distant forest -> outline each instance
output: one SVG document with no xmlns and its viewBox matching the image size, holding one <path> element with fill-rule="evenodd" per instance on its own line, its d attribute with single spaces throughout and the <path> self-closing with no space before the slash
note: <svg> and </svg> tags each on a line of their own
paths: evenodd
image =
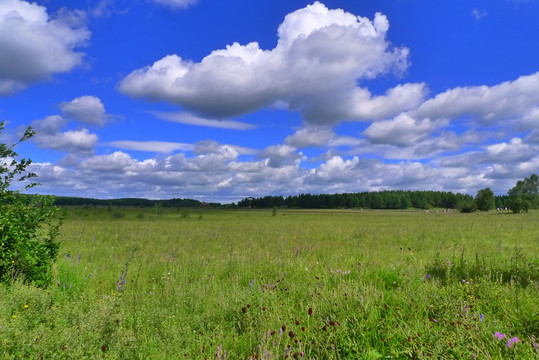
<svg viewBox="0 0 539 360">
<path fill-rule="evenodd" d="M 157 205 L 161 206 L 164 208 L 196 208 L 201 207 L 220 208 L 224 206 L 219 203 L 207 203 L 196 200 L 175 198 L 166 200 L 153 200 L 137 198 L 107 199 L 99 199 L 76 197 L 71 197 L 57 196 L 55 199 L 55 206 L 102 206 L 125 207 L 153 207 Z"/>
<path fill-rule="evenodd" d="M 465 194 L 435 191 L 383 191 L 379 192 L 345 193 L 339 194 L 305 194 L 286 196 L 266 196 L 257 198 L 251 197 L 243 199 L 236 204 L 207 203 L 197 200 L 176 198 L 165 200 L 154 200 L 135 198 L 111 199 L 98 199 L 75 197 L 66 197 L 60 196 L 56 197 L 55 206 L 102 206 L 125 207 L 149 207 L 160 206 L 164 208 L 271 208 L 322 209 L 356 208 L 373 209 L 408 209 L 412 208 L 423 209 L 437 208 L 456 209 L 462 209 L 474 202 L 474 197 Z M 503 208 L 508 206 L 509 196 L 495 196 L 495 204 L 497 208 Z"/>
<path fill-rule="evenodd" d="M 408 209 L 412 208 L 423 209 L 437 208 L 456 209 L 466 209 L 474 203 L 474 196 L 457 193 L 434 191 L 383 191 L 381 192 L 372 192 L 312 195 L 313 194 L 302 194 L 285 197 L 281 196 L 267 196 L 259 198 L 246 198 L 238 202 L 238 207 L 247 208 L 263 208 L 282 207 L 308 209 L 362 208 L 371 209 Z M 495 196 L 495 204 L 497 208 L 503 208 L 508 206 L 509 199 L 508 196 Z"/>
</svg>

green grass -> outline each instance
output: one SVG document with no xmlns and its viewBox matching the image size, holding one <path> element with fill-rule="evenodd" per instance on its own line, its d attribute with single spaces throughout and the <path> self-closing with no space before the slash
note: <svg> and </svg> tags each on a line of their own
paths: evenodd
<svg viewBox="0 0 539 360">
<path fill-rule="evenodd" d="M 60 257 L 55 266 L 55 284 L 44 290 L 17 284 L 0 290 L 0 358 L 205 359 L 282 359 L 286 358 L 323 359 L 533 359 L 539 357 L 539 265 L 538 260 L 539 224 L 537 212 L 518 215 L 494 213 L 467 214 L 403 211 L 298 211 L 278 210 L 274 217 L 271 209 L 263 211 L 164 210 L 160 215 L 149 209 L 116 209 L 110 212 L 105 209 L 71 209 L 62 228 Z M 507 347 L 507 340 L 518 336 L 519 342 Z M 494 333 L 505 333 L 506 339 L 498 340 Z"/>
</svg>

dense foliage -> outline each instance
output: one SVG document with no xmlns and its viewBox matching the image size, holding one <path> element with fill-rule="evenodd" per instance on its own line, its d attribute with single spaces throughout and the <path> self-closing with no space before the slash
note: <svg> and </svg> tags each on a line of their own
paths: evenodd
<svg viewBox="0 0 539 360">
<path fill-rule="evenodd" d="M 539 185 L 539 178 L 536 174 L 532 174 L 529 178 L 527 178 L 518 181 L 514 187 L 508 191 L 508 195 L 510 199 L 509 203 L 511 208 L 513 212 L 518 213 L 522 211 L 527 212 L 531 208 L 537 208 L 539 205 L 539 195 L 538 191 Z"/>
<path fill-rule="evenodd" d="M 17 154 L 13 148 L 19 143 L 12 145 L 0 144 L 0 283 L 10 283 L 18 279 L 28 283 L 34 283 L 39 286 L 47 286 L 51 280 L 51 266 L 58 254 L 59 243 L 55 240 L 58 234 L 60 222 L 54 220 L 54 215 L 57 210 L 53 205 L 54 199 L 49 196 L 23 196 L 19 191 L 28 189 L 38 185 L 34 183 L 27 183 L 29 179 L 34 178 L 35 174 L 27 172 L 27 168 L 32 162 L 26 159 L 17 160 Z M 10 186 L 13 181 L 21 181 L 27 184 L 20 190 L 11 190 Z M 34 132 L 29 127 L 19 142 L 27 140 L 33 136 Z M 4 123 L 0 123 L 0 133 L 4 127 Z"/>
<path fill-rule="evenodd" d="M 483 211 L 487 211 L 495 208 L 496 207 L 494 194 L 490 188 L 484 188 L 486 189 L 479 190 L 478 194 L 477 194 L 475 199 L 476 205 L 478 210 Z"/>
</svg>

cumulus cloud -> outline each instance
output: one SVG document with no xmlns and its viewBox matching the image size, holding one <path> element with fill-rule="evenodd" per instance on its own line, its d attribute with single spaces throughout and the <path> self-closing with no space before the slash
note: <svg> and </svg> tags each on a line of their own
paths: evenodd
<svg viewBox="0 0 539 360">
<path fill-rule="evenodd" d="M 98 136 L 85 128 L 63 131 L 70 121 L 89 124 L 100 125 L 104 125 L 105 121 L 109 116 L 105 111 L 104 106 L 99 98 L 91 96 L 83 96 L 68 102 L 61 103 L 60 107 L 62 115 L 52 115 L 40 120 L 35 120 L 30 124 L 36 132 L 36 136 L 32 139 L 36 145 L 41 148 L 51 149 L 76 154 L 92 154 L 98 141 Z"/>
<path fill-rule="evenodd" d="M 87 153 L 92 152 L 98 140 L 98 135 L 91 133 L 86 129 L 82 129 L 80 130 L 72 130 L 64 132 L 50 133 L 38 133 L 34 138 L 34 142 L 38 147 L 69 152 L 72 153 Z"/>
<path fill-rule="evenodd" d="M 67 72 L 82 63 L 83 53 L 76 51 L 79 47 L 83 46 L 90 36 L 90 32 L 85 27 L 72 27 L 66 22 L 50 18 L 45 7 L 22 0 L 5 0 L 0 2 L 0 63 L 0 95 L 11 94 L 24 88 L 33 83 L 49 79 L 55 73 Z"/>
<path fill-rule="evenodd" d="M 94 96 L 84 96 L 73 99 L 71 102 L 63 102 L 59 105 L 63 116 L 69 119 L 88 124 L 103 126 L 108 116 L 107 115 L 103 104 L 100 99 Z"/>
<path fill-rule="evenodd" d="M 338 182 L 343 183 L 357 182 L 357 166 L 359 162 L 359 157 L 354 157 L 349 160 L 344 160 L 339 156 L 335 156 L 320 165 L 318 169 L 312 171 L 313 176 L 317 181 L 333 183 Z"/>
<path fill-rule="evenodd" d="M 236 43 L 211 53 L 198 63 L 183 59 L 177 55 L 169 55 L 144 68 L 134 71 L 121 81 L 118 89 L 127 95 L 152 101 L 169 101 L 204 117 L 223 118 L 241 115 L 278 104 L 300 112 L 307 122 L 319 124 L 335 123 L 341 120 L 368 120 L 392 116 L 420 104 L 426 93 L 425 84 L 409 84 L 401 85 L 387 91 L 386 95 L 374 96 L 366 89 L 357 86 L 364 79 L 371 79 L 381 74 L 404 72 L 408 66 L 408 48 L 393 48 L 386 39 L 389 23 L 384 15 L 376 13 L 372 21 L 340 10 L 330 10 L 318 1 L 311 5 L 287 15 L 278 29 L 278 44 L 273 50 L 262 50 L 256 42 L 243 45 Z"/>
<path fill-rule="evenodd" d="M 34 164 L 31 170 L 38 174 L 44 192 L 54 189 L 62 189 L 62 195 L 88 196 L 92 197 L 129 196 L 152 198 L 170 198 L 172 195 L 214 201 L 236 201 L 248 196 L 279 195 L 303 193 L 322 193 L 376 191 L 392 189 L 415 190 L 430 189 L 474 194 L 481 188 L 489 187 L 497 193 L 505 193 L 520 178 L 530 175 L 539 165 L 538 146 L 528 147 L 516 138 L 509 142 L 490 145 L 482 158 L 483 151 L 443 157 L 443 161 L 402 161 L 389 163 L 369 157 L 335 155 L 310 169 L 302 167 L 296 150 L 289 146 L 276 146 L 265 148 L 266 155 L 278 160 L 283 159 L 280 166 L 274 167 L 269 158 L 239 161 L 239 152 L 230 146 L 207 140 L 197 144 L 191 154 L 180 153 L 161 158 L 137 160 L 127 153 L 120 151 L 105 155 L 91 155 L 83 161 L 61 161 L 57 164 Z M 487 162 L 501 155 L 504 161 L 492 163 Z M 527 153 L 527 157 L 518 158 L 518 152 Z"/>
<path fill-rule="evenodd" d="M 517 79 L 492 86 L 482 86 L 458 87 L 439 94 L 423 103 L 413 115 L 418 118 L 443 119 L 455 119 L 465 115 L 471 116 L 479 120 L 486 125 L 508 120 L 512 121 L 515 125 L 525 127 L 536 123 L 536 111 L 539 100 L 539 72 L 531 75 L 522 76 Z M 528 119 L 522 118 L 522 114 L 528 114 Z"/>
<path fill-rule="evenodd" d="M 298 130 L 293 134 L 288 136 L 284 139 L 285 144 L 298 148 L 315 147 L 321 148 L 324 147 L 357 146 L 361 143 L 360 139 L 349 136 L 339 136 L 333 131 L 331 127 L 325 126 L 308 126 Z"/>
<path fill-rule="evenodd" d="M 93 157 L 86 160 L 81 163 L 79 167 L 83 170 L 90 170 L 94 172 L 112 172 L 125 171 L 128 167 L 137 167 L 137 161 L 131 158 L 131 156 L 127 154 L 120 151 L 117 151 L 112 154 L 108 155 L 102 155 Z"/>
<path fill-rule="evenodd" d="M 331 139 L 335 138 L 336 136 L 332 129 L 329 127 L 306 127 L 301 129 L 300 129 L 293 134 L 286 137 L 285 142 L 287 144 L 298 148 L 313 147 L 322 147 L 327 145 Z"/>
<path fill-rule="evenodd" d="M 389 144 L 401 147 L 411 146 L 420 142 L 425 139 L 429 138 L 432 131 L 438 127 L 439 123 L 433 122 L 428 119 L 416 120 L 404 113 L 391 120 L 381 121 L 371 124 L 363 133 L 370 141 L 376 144 Z"/>
<path fill-rule="evenodd" d="M 259 155 L 260 158 L 267 159 L 267 164 L 271 167 L 275 168 L 294 163 L 304 158 L 302 154 L 297 152 L 297 148 L 287 145 L 274 145 L 268 147 L 262 151 Z"/>
</svg>

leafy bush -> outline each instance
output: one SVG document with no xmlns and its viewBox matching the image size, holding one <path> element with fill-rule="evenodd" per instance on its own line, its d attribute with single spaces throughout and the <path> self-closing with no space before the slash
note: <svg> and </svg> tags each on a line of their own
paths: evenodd
<svg viewBox="0 0 539 360">
<path fill-rule="evenodd" d="M 465 213 L 470 213 L 475 212 L 477 208 L 476 203 L 474 199 L 463 199 L 457 203 L 457 207 L 460 212 Z"/>
<path fill-rule="evenodd" d="M 17 144 L 30 138 L 35 134 L 29 127 L 19 142 L 13 145 L 0 144 L 0 282 L 8 284 L 18 279 L 26 283 L 33 283 L 41 287 L 46 287 L 51 281 L 51 266 L 58 254 L 59 244 L 56 240 L 62 219 L 55 219 L 54 215 L 58 210 L 54 205 L 54 198 L 50 196 L 24 195 L 20 192 L 33 187 L 38 183 L 30 183 L 15 191 L 8 189 L 13 181 L 26 181 L 37 176 L 27 172 L 27 167 L 31 164 L 31 160 L 23 159 L 17 161 L 17 153 L 13 150 Z M 4 127 L 3 121 L 0 125 L 0 134 Z"/>
</svg>

